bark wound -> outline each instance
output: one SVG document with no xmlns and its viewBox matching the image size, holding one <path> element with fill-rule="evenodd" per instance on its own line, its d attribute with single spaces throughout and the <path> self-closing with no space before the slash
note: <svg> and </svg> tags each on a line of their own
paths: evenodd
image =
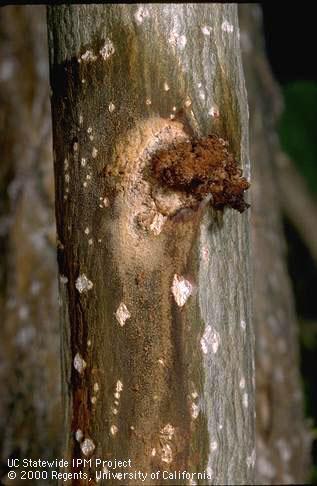
<svg viewBox="0 0 317 486">
<path fill-rule="evenodd" d="M 176 215 L 191 215 L 199 208 L 203 208 L 209 200 L 214 208 L 220 210 L 227 206 L 242 212 L 250 206 L 244 201 L 244 192 L 249 188 L 250 184 L 242 175 L 242 171 L 233 155 L 228 149 L 229 143 L 216 135 L 210 135 L 206 137 L 190 137 L 182 123 L 176 121 L 172 122 L 157 118 L 141 124 L 139 132 L 135 131 L 116 150 L 117 157 L 114 164 L 106 167 L 104 172 L 108 179 L 108 185 L 109 193 L 123 190 L 130 198 L 129 206 L 134 208 L 134 230 L 140 229 L 152 231 L 156 236 L 160 233 L 167 218 Z M 131 206 L 131 199 L 136 203 Z M 177 221 L 179 217 L 172 220 Z"/>
<path fill-rule="evenodd" d="M 227 149 L 228 143 L 214 134 L 207 137 L 197 138 L 176 144 L 169 148 L 160 151 L 154 155 L 152 163 L 155 176 L 162 184 L 174 189 L 193 195 L 197 204 L 210 193 L 212 197 L 211 204 L 216 209 L 222 209 L 227 205 L 242 213 L 249 205 L 244 201 L 243 194 L 250 187 L 246 179 L 242 176 L 242 172 L 233 156 Z"/>
</svg>

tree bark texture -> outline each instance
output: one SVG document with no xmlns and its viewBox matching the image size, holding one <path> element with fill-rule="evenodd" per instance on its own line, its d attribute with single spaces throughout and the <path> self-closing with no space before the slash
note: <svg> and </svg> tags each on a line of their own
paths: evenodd
<svg viewBox="0 0 317 486">
<path fill-rule="evenodd" d="M 276 132 L 276 121 L 282 107 L 281 96 L 266 59 L 263 42 L 261 10 L 259 6 L 240 5 L 241 42 L 250 110 L 250 152 L 253 163 L 252 206 L 252 247 L 254 306 L 254 322 L 256 337 L 256 377 L 257 445 L 256 484 L 287 484 L 302 483 L 308 479 L 310 460 L 311 435 L 304 417 L 302 391 L 299 373 L 298 328 L 291 285 L 286 266 L 286 247 L 282 224 L 282 216 L 278 177 L 279 170 L 278 163 L 282 155 Z"/>
<path fill-rule="evenodd" d="M 227 209 L 218 212 L 202 204 L 197 211 L 189 211 L 171 194 L 160 194 L 155 182 L 145 177 L 153 154 L 194 134 L 200 137 L 215 133 L 227 141 L 247 177 L 250 173 L 248 153 L 248 114 L 239 43 L 239 32 L 236 6 L 216 4 L 141 4 L 133 5 L 50 6 L 48 12 L 58 244 L 63 343 L 62 350 L 64 394 L 66 414 L 64 458 L 131 458 L 132 469 L 150 473 L 156 470 L 206 472 L 211 479 L 193 479 L 191 484 L 253 484 L 254 455 L 254 374 L 249 255 L 249 214 Z M 165 482 L 172 484 L 189 483 L 176 477 Z M 148 479 L 147 484 L 161 484 L 162 480 Z M 154 193 L 160 201 L 160 211 L 154 201 Z M 94 477 L 94 467 L 89 472 Z"/>
<path fill-rule="evenodd" d="M 59 454 L 59 444 L 61 433 L 60 364 L 56 269 L 53 173 L 52 167 L 51 130 L 45 14 L 44 7 L 3 7 L 0 12 L 0 92 L 1 136 L 0 141 L 1 163 L 0 173 L 1 195 L 1 276 L 0 299 L 1 314 L 0 369 L 0 445 L 1 467 L 4 473 L 8 457 L 24 458 L 55 457 Z"/>
</svg>

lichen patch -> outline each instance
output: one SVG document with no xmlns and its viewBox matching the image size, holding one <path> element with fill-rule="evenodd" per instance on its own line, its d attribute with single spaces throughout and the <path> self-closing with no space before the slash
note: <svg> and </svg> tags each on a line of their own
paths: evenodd
<svg viewBox="0 0 317 486">
<path fill-rule="evenodd" d="M 120 326 L 124 326 L 127 319 L 129 319 L 131 316 L 130 312 L 128 310 L 126 305 L 122 302 L 121 302 L 116 312 L 116 316 L 118 323 L 119 321 Z"/>
<path fill-rule="evenodd" d="M 148 10 L 144 5 L 140 5 L 134 15 L 134 17 L 138 25 L 141 25 L 145 19 L 149 18 L 150 16 L 150 14 Z"/>
<path fill-rule="evenodd" d="M 203 335 L 201 339 L 201 348 L 204 354 L 206 354 L 211 350 L 215 355 L 217 352 L 219 347 L 220 341 L 220 336 L 218 332 L 213 329 L 210 325 L 207 325 Z"/>
<path fill-rule="evenodd" d="M 78 371 L 79 374 L 82 374 L 87 365 L 87 364 L 80 354 L 78 353 L 76 353 L 76 354 L 73 361 L 74 368 Z"/>
<path fill-rule="evenodd" d="M 233 33 L 234 28 L 233 25 L 226 20 L 225 19 L 222 23 L 221 27 L 222 31 L 226 32 L 227 33 Z"/>
<path fill-rule="evenodd" d="M 194 420 L 198 417 L 200 410 L 200 409 L 199 405 L 194 402 L 192 402 L 191 407 L 191 415 Z"/>
<path fill-rule="evenodd" d="M 116 387 L 116 392 L 121 393 L 121 392 L 123 389 L 123 385 L 121 381 L 119 380 L 117 380 Z"/>
<path fill-rule="evenodd" d="M 178 306 L 181 307 L 184 305 L 192 293 L 193 291 L 193 287 L 191 283 L 182 276 L 175 274 L 174 277 L 171 290 L 175 300 Z"/>
<path fill-rule="evenodd" d="M 114 436 L 118 433 L 118 427 L 115 425 L 111 425 L 110 430 L 111 435 Z"/>
<path fill-rule="evenodd" d="M 180 34 L 178 30 L 174 28 L 171 32 L 169 36 L 168 41 L 174 48 L 178 48 L 182 51 L 185 47 L 187 42 L 187 39 L 185 35 L 184 34 Z"/>
<path fill-rule="evenodd" d="M 83 293 L 87 292 L 93 288 L 93 283 L 89 280 L 85 274 L 81 274 L 77 279 L 75 285 L 75 286 L 79 293 Z"/>
<path fill-rule="evenodd" d="M 60 282 L 63 284 L 67 284 L 68 282 L 68 278 L 64 275 L 61 274 L 60 277 Z"/>
<path fill-rule="evenodd" d="M 212 32 L 212 27 L 207 25 L 205 25 L 201 27 L 201 32 L 202 30 L 203 35 L 208 36 L 210 36 Z"/>
<path fill-rule="evenodd" d="M 87 50 L 85 53 L 80 56 L 80 59 L 85 62 L 92 62 L 96 61 L 97 57 L 93 52 L 92 50 Z"/>
<path fill-rule="evenodd" d="M 173 461 L 173 454 L 171 446 L 168 444 L 164 444 L 162 447 L 161 454 L 161 461 L 169 464 Z"/>
<path fill-rule="evenodd" d="M 113 102 L 110 103 L 108 108 L 110 113 L 114 112 L 115 108 L 115 106 Z"/>
<path fill-rule="evenodd" d="M 75 438 L 77 442 L 81 442 L 83 439 L 84 435 L 81 429 L 77 429 L 76 433 L 75 434 Z"/>
<path fill-rule="evenodd" d="M 175 428 L 170 424 L 168 422 L 160 431 L 160 435 L 162 439 L 168 440 L 172 440 L 175 432 Z"/>
<path fill-rule="evenodd" d="M 87 456 L 91 455 L 94 451 L 95 449 L 95 445 L 93 441 L 91 439 L 87 438 L 86 438 L 80 445 L 82 453 L 86 456 Z"/>
<path fill-rule="evenodd" d="M 106 61 L 114 54 L 115 50 L 114 46 L 111 40 L 107 38 L 104 43 L 103 47 L 101 48 L 99 52 L 103 60 Z"/>
</svg>

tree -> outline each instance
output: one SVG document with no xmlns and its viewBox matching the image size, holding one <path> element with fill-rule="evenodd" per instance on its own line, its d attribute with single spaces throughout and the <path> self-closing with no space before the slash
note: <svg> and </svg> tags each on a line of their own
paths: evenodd
<svg viewBox="0 0 317 486">
<path fill-rule="evenodd" d="M 216 210 L 197 200 L 197 192 L 187 192 L 183 200 L 174 187 L 166 188 L 171 160 L 176 160 L 180 150 L 186 155 L 186 140 L 191 139 L 200 151 L 208 134 L 216 134 L 227 154 L 230 167 L 238 160 L 245 176 L 249 175 L 247 106 L 239 45 L 236 5 L 108 5 L 54 6 L 48 10 L 58 245 L 63 342 L 63 375 L 66 416 L 65 458 L 130 457 L 134 468 L 149 473 L 157 470 L 201 472 L 207 471 L 214 484 L 253 483 L 254 447 L 253 335 L 250 309 L 249 212 L 240 214 L 232 209 Z M 233 194 L 242 180 L 236 167 L 226 201 L 240 210 L 244 209 Z M 151 161 L 155 157 L 161 181 L 156 180 L 151 171 Z M 177 166 L 169 184 L 179 187 L 184 181 L 176 178 Z M 188 177 L 191 184 L 197 174 L 191 173 Z"/>
<path fill-rule="evenodd" d="M 49 100 L 47 45 L 45 37 L 45 9 L 31 6 L 12 6 L 0 8 L 0 85 L 0 118 L 1 122 L 0 149 L 1 154 L 0 185 L 1 248 L 0 287 L 1 338 L 0 345 L 0 436 L 1 480 L 9 457 L 24 458 L 53 458 L 59 455 L 59 444 L 61 431 L 60 366 L 56 261 L 51 126 Z"/>
<path fill-rule="evenodd" d="M 256 339 L 256 375 L 257 445 L 256 478 L 257 484 L 283 484 L 302 483 L 307 480 L 309 468 L 311 435 L 303 415 L 302 393 L 299 372 L 298 339 L 298 329 L 292 292 L 286 265 L 286 246 L 282 223 L 282 202 L 287 198 L 287 211 L 292 207 L 293 215 L 298 213 L 298 203 L 306 199 L 307 195 L 297 193 L 302 186 L 296 182 L 291 184 L 287 169 L 286 155 L 282 153 L 276 134 L 276 122 L 282 106 L 281 96 L 266 59 L 263 43 L 261 9 L 257 6 L 244 5 L 239 7 L 242 46 L 250 112 L 250 152 L 253 163 L 252 208 L 252 259 L 254 271 L 253 281 L 254 297 L 253 315 Z M 312 205 L 301 205 L 302 210 Z"/>
</svg>

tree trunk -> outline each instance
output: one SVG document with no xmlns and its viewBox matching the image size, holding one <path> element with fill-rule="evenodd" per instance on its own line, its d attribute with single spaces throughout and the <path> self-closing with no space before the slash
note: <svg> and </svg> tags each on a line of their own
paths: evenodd
<svg viewBox="0 0 317 486">
<path fill-rule="evenodd" d="M 199 149 L 203 136 L 213 133 L 226 140 L 247 177 L 249 173 L 247 103 L 240 55 L 237 10 L 235 5 L 208 4 L 197 5 L 147 4 L 143 5 L 108 5 L 52 6 L 48 12 L 52 97 L 58 255 L 63 341 L 62 349 L 64 394 L 66 416 L 64 457 L 69 460 L 76 458 L 131 459 L 131 468 L 121 472 L 147 472 L 147 484 L 161 484 L 163 476 L 149 476 L 157 471 L 188 471 L 193 474 L 190 484 L 252 484 L 255 458 L 254 437 L 253 333 L 250 313 L 249 212 L 240 214 L 232 209 L 215 210 L 204 200 L 194 209 L 192 193 L 182 198 L 176 190 L 165 189 L 152 175 L 150 160 L 173 157 L 183 142 L 196 136 Z M 173 474 L 165 483 L 183 484 L 190 479 Z M 93 462 L 83 469 L 95 478 L 96 466 Z M 203 480 L 193 473 L 205 474 Z M 132 476 L 124 481 L 134 483 Z"/>
<path fill-rule="evenodd" d="M 61 433 L 60 362 L 56 269 L 53 172 L 52 166 L 51 130 L 45 13 L 45 9 L 38 7 L 9 7 L 0 9 L 0 81 L 1 133 L 0 142 L 1 164 L 0 172 L 1 260 L 0 307 L 1 322 L 0 361 L 0 435 L 1 479 L 6 471 L 8 458 L 54 458 L 60 454 L 59 445 Z"/>
<path fill-rule="evenodd" d="M 279 170 L 278 163 L 281 153 L 276 132 L 276 119 L 281 110 L 281 96 L 272 76 L 264 51 L 261 18 L 261 11 L 258 6 L 240 5 L 241 39 L 250 110 L 250 121 L 251 157 L 254 162 L 252 193 L 252 246 L 254 273 L 254 321 L 256 336 L 256 375 L 257 445 L 256 484 L 287 484 L 302 483 L 308 479 L 311 437 L 304 419 L 302 393 L 299 372 L 298 339 L 298 329 L 291 286 L 286 265 L 286 251 L 279 194 L 279 188 L 277 184 Z"/>
</svg>

